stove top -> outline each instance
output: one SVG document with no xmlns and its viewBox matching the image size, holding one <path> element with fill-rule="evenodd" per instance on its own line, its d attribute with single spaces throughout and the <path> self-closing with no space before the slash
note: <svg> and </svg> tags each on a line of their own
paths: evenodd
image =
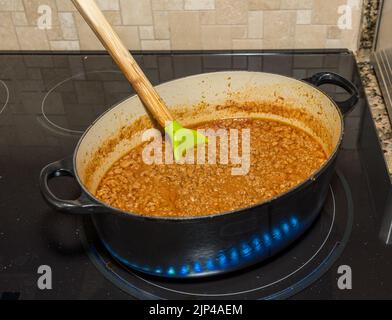
<svg viewBox="0 0 392 320">
<path fill-rule="evenodd" d="M 45 53 L 0 53 L 0 299 L 280 299 L 284 298 L 307 299 L 392 298 L 392 248 L 390 242 L 391 221 L 388 209 L 390 190 L 390 180 L 382 159 L 382 155 L 353 55 L 347 50 L 306 50 L 299 51 L 153 52 L 135 53 L 135 57 L 154 84 L 193 74 L 224 70 L 247 70 L 277 73 L 300 79 L 321 71 L 337 72 L 360 87 L 361 97 L 356 109 L 345 118 L 345 135 L 327 200 L 319 218 L 302 237 L 282 253 L 262 263 L 242 271 L 208 279 L 188 280 L 163 280 L 135 272 L 119 264 L 102 246 L 88 218 L 67 215 L 51 210 L 41 197 L 38 185 L 38 174 L 46 164 L 71 155 L 81 134 L 98 115 L 134 92 L 108 55 L 99 52 Z M 75 182 L 66 176 L 53 180 L 51 187 L 59 196 L 70 199 L 77 197 L 79 190 Z M 346 94 L 341 89 L 326 85 L 321 88 L 335 98 L 343 100 Z"/>
</svg>

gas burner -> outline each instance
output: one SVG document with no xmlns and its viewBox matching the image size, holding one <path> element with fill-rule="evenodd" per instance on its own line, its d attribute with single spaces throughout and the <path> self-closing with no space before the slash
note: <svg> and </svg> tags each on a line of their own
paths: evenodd
<svg viewBox="0 0 392 320">
<path fill-rule="evenodd" d="M 41 104 L 41 115 L 38 121 L 48 129 L 61 134 L 81 135 L 90 124 L 101 114 L 113 105 L 124 99 L 133 93 L 131 88 L 120 71 L 112 70 L 102 70 L 100 71 L 82 72 L 65 79 L 59 82 L 46 93 Z"/>
<path fill-rule="evenodd" d="M 6 83 L 2 80 L 0 80 L 0 88 L 1 86 L 0 93 L 0 116 L 4 111 L 5 109 L 8 104 L 10 95 L 8 87 Z"/>
<path fill-rule="evenodd" d="M 84 232 L 82 236 L 82 241 L 89 257 L 94 264 L 105 277 L 125 292 L 139 299 L 280 299 L 289 297 L 300 291 L 315 281 L 327 271 L 342 253 L 351 232 L 353 217 L 353 204 L 349 187 L 347 181 L 341 173 L 337 171 L 330 187 L 330 192 L 319 218 L 315 222 L 313 226 L 297 241 L 283 252 L 262 263 L 241 271 L 219 276 L 201 279 L 188 279 L 182 280 L 164 279 L 140 273 L 130 269 L 115 260 L 106 250 L 96 235 L 90 219 L 84 221 Z"/>
</svg>

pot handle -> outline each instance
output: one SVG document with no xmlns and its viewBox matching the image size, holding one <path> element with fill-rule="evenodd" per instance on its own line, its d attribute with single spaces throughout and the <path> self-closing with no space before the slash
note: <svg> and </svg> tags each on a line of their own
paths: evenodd
<svg viewBox="0 0 392 320">
<path fill-rule="evenodd" d="M 347 100 L 343 101 L 338 101 L 334 100 L 337 105 L 340 109 L 343 115 L 345 115 L 352 110 L 358 101 L 359 97 L 359 92 L 356 86 L 351 82 L 338 74 L 331 72 L 319 72 L 308 78 L 302 79 L 305 81 L 317 87 L 323 84 L 333 84 L 338 86 L 342 88 L 348 92 L 351 96 Z"/>
<path fill-rule="evenodd" d="M 59 198 L 53 194 L 48 185 L 48 180 L 58 177 L 65 176 L 69 176 L 75 178 L 75 174 L 73 168 L 73 161 L 71 156 L 67 158 L 63 159 L 49 164 L 43 168 L 40 174 L 40 181 L 39 181 L 41 192 L 44 198 L 50 205 L 56 209 L 67 213 L 78 214 L 88 214 L 93 212 L 94 208 L 101 207 L 98 203 L 94 203 L 83 191 L 78 199 L 72 200 L 64 200 Z"/>
</svg>

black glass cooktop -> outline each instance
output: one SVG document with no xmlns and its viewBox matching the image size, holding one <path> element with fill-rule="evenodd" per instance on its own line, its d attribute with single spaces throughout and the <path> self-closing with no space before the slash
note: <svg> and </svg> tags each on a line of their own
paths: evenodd
<svg viewBox="0 0 392 320">
<path fill-rule="evenodd" d="M 361 97 L 355 109 L 345 119 L 346 132 L 327 200 L 318 219 L 302 237 L 282 253 L 260 264 L 241 271 L 213 278 L 194 280 L 162 280 L 130 270 L 116 262 L 102 246 L 88 217 L 69 216 L 50 209 L 41 197 L 38 185 L 38 173 L 46 164 L 71 155 L 81 134 L 98 115 L 134 92 L 130 87 L 109 56 L 103 53 L 0 53 L 0 299 L 265 299 L 276 299 L 280 298 L 305 299 L 392 298 L 392 248 L 389 244 L 391 227 L 388 210 L 390 183 L 353 55 L 345 50 L 308 51 L 194 52 L 161 52 L 135 53 L 135 57 L 154 84 L 193 74 L 224 70 L 247 70 L 277 73 L 301 79 L 322 71 L 333 71 L 352 81 L 360 89 Z M 75 198 L 80 190 L 71 178 L 63 177 L 53 181 L 51 188 L 62 198 Z M 322 86 L 325 91 L 336 99 L 344 100 L 346 94 L 342 89 L 331 86 Z"/>
</svg>

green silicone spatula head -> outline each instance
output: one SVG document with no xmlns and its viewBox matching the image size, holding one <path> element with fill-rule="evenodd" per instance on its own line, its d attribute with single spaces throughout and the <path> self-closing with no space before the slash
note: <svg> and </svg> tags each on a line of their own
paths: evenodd
<svg viewBox="0 0 392 320">
<path fill-rule="evenodd" d="M 175 160 L 178 161 L 185 155 L 187 150 L 191 150 L 196 146 L 200 144 L 204 144 L 208 141 L 206 136 L 195 130 L 189 129 L 182 127 L 180 123 L 174 120 L 164 127 L 166 133 L 171 139 L 174 157 Z"/>
<path fill-rule="evenodd" d="M 174 157 L 177 161 L 182 157 L 186 150 L 193 148 L 198 144 L 207 142 L 206 137 L 194 130 L 184 128 L 174 119 L 163 100 L 156 91 L 128 50 L 124 45 L 105 17 L 102 12 L 96 4 L 94 0 L 72 0 L 77 9 L 105 47 L 130 83 L 137 93 L 140 99 L 153 116 L 164 129 L 171 139 L 174 153 Z"/>
</svg>

